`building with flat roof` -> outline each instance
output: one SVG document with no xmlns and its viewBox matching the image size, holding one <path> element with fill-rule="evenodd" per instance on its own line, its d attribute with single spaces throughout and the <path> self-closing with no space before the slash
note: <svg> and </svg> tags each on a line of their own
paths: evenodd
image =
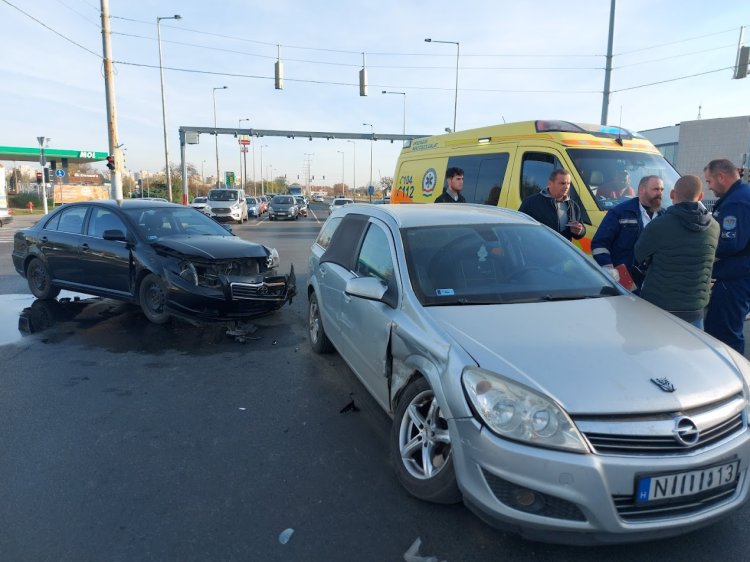
<svg viewBox="0 0 750 562">
<path fill-rule="evenodd" d="M 750 116 L 740 116 L 721 118 L 684 121 L 676 125 L 640 131 L 642 135 L 649 139 L 682 176 L 690 174 L 703 178 L 703 169 L 709 161 L 721 158 L 729 159 L 739 167 L 743 169 L 745 181 L 750 180 Z"/>
</svg>

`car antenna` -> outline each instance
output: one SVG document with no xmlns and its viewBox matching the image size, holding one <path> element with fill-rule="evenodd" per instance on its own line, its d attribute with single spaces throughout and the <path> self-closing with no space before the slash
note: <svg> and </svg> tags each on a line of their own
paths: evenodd
<svg viewBox="0 0 750 562">
<path fill-rule="evenodd" d="M 618 130 L 618 135 L 616 139 L 615 139 L 617 143 L 621 146 L 623 146 L 622 133 L 622 104 L 620 107 L 620 116 Z"/>
</svg>

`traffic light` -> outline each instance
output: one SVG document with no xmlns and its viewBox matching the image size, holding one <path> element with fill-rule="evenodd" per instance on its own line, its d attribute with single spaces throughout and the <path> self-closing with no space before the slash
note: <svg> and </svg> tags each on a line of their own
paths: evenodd
<svg viewBox="0 0 750 562">
<path fill-rule="evenodd" d="M 43 177 L 42 172 L 38 171 L 37 173 L 36 171 L 36 182 L 37 184 L 41 184 L 43 180 Z"/>
<path fill-rule="evenodd" d="M 46 183 L 50 183 L 51 180 L 50 179 L 51 174 L 50 173 L 50 169 L 45 167 L 44 169 L 43 167 L 43 172 L 44 182 Z"/>
<path fill-rule="evenodd" d="M 107 157 L 107 166 L 110 170 L 114 171 L 115 169 L 115 158 L 112 154 Z"/>
</svg>

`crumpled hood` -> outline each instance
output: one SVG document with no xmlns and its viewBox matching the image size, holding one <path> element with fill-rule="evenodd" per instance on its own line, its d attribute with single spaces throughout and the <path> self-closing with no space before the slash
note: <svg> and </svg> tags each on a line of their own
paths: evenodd
<svg viewBox="0 0 750 562">
<path fill-rule="evenodd" d="M 179 253 L 187 257 L 210 259 L 255 258 L 264 258 L 268 256 L 268 252 L 264 246 L 243 240 L 235 236 L 176 236 L 161 238 L 152 243 L 155 250 L 159 251 L 160 247 Z"/>
<path fill-rule="evenodd" d="M 428 307 L 425 312 L 484 368 L 527 385 L 555 399 L 571 414 L 617 414 L 678 411 L 709 403 L 743 391 L 741 374 L 722 345 L 702 332 L 694 331 L 669 314 L 632 295 L 585 300 L 478 306 Z M 672 393 L 664 392 L 651 379 L 667 378 L 676 388 Z"/>
</svg>

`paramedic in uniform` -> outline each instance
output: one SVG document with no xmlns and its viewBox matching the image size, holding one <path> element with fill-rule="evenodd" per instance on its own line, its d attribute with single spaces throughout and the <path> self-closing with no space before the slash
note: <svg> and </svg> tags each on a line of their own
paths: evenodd
<svg viewBox="0 0 750 562">
<path fill-rule="evenodd" d="M 592 255 L 598 264 L 609 271 L 614 278 L 613 268 L 624 263 L 636 284 L 639 286 L 644 276 L 634 269 L 634 250 L 635 244 L 646 225 L 654 218 L 666 212 L 661 208 L 662 197 L 664 186 L 662 179 L 654 174 L 641 178 L 638 187 L 638 196 L 627 200 L 610 209 L 603 219 L 592 240 L 591 249 Z"/>
<path fill-rule="evenodd" d="M 705 331 L 743 354 L 745 345 L 743 330 L 745 317 L 750 311 L 750 185 L 742 182 L 737 168 L 730 160 L 718 159 L 711 162 L 703 169 L 708 188 L 719 198 L 715 205 L 713 215 L 719 224 L 721 229 L 713 270 L 714 284 L 705 320 Z"/>
</svg>

